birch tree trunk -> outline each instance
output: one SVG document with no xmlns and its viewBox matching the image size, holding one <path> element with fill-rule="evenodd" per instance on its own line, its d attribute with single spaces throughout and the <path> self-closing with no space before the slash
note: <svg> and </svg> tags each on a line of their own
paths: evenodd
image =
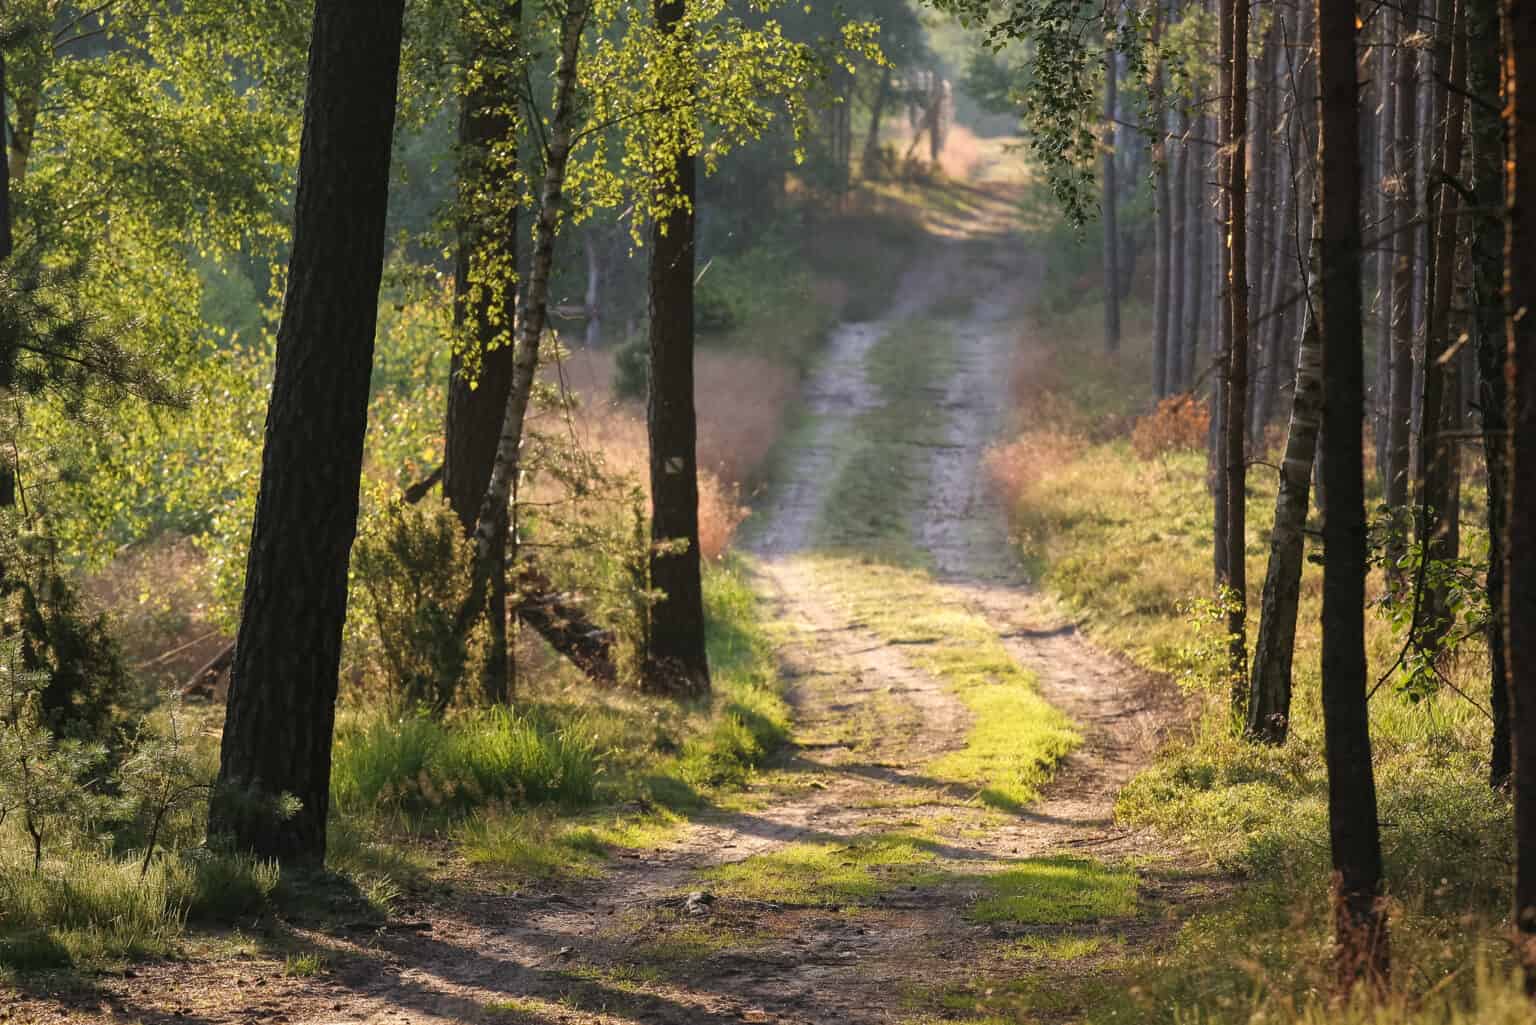
<svg viewBox="0 0 1536 1025">
<path fill-rule="evenodd" d="M 547 325 L 547 310 L 555 243 L 566 176 L 578 113 L 575 93 L 581 41 L 590 9 L 587 0 L 569 0 L 560 23 L 559 53 L 555 76 L 556 88 L 545 158 L 545 172 L 540 193 L 540 208 L 535 228 L 528 283 L 524 294 L 513 360 L 513 371 L 494 462 L 476 520 L 474 585 L 470 601 L 477 606 L 492 575 L 501 571 L 494 540 L 505 532 L 512 484 L 518 475 L 525 419 L 538 366 L 540 345 Z M 459 621 L 466 622 L 469 612 L 464 612 Z"/>
<path fill-rule="evenodd" d="M 513 379 L 513 340 L 516 327 L 518 208 L 506 185 L 513 178 L 517 145 L 514 119 L 506 112 L 518 104 L 518 84 L 507 62 L 509 55 L 500 52 L 478 16 L 466 28 L 473 79 L 463 98 L 458 130 L 460 218 L 454 272 L 454 319 L 459 341 L 451 357 L 443 469 L 443 494 L 467 534 L 472 532 L 494 464 L 502 416 Z M 486 699 L 499 704 L 509 700 L 507 631 L 508 591 L 505 571 L 499 569 L 491 575 L 486 611 L 492 637 L 484 673 Z M 497 12 L 496 35 L 521 24 L 521 0 L 514 0 Z M 495 565 L 505 566 L 507 542 L 505 520 L 492 542 Z"/>
<path fill-rule="evenodd" d="M 1256 639 L 1245 731 L 1249 737 L 1270 744 L 1284 744 L 1288 733 L 1292 687 L 1292 669 L 1301 577 L 1304 565 L 1305 527 L 1309 505 L 1309 492 L 1320 425 L 1322 394 L 1320 337 L 1308 303 L 1303 310 L 1304 325 L 1299 342 L 1294 394 L 1280 476 L 1270 550 L 1261 600 L 1260 622 Z"/>
</svg>

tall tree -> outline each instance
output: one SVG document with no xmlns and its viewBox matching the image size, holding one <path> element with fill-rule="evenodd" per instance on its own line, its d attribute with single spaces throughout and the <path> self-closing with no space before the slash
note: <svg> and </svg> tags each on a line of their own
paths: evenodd
<svg viewBox="0 0 1536 1025">
<path fill-rule="evenodd" d="M 1118 222 L 1118 189 L 1116 155 L 1118 94 L 1118 52 L 1113 38 L 1107 35 L 1104 50 L 1104 137 L 1101 162 L 1102 171 L 1103 293 L 1105 324 L 1105 348 L 1108 353 L 1118 353 L 1121 339 L 1120 280 L 1120 240 Z"/>
<path fill-rule="evenodd" d="M 472 533 L 494 464 L 502 417 L 512 382 L 516 300 L 518 209 L 517 161 L 518 54 L 507 52 L 506 38 L 516 38 L 522 15 L 520 0 L 495 0 L 484 5 L 468 4 L 465 9 L 466 62 L 458 132 L 458 233 L 454 271 L 455 344 L 450 364 L 443 472 L 443 493 L 467 534 Z M 508 699 L 507 596 L 506 572 L 493 572 L 486 606 L 492 641 L 485 669 L 485 693 L 497 703 Z M 492 559 L 499 565 L 506 563 L 507 527 L 504 521 L 492 541 Z"/>
<path fill-rule="evenodd" d="M 1165 74 L 1159 51 L 1164 15 L 1163 3 L 1154 6 L 1150 43 L 1153 53 L 1148 90 L 1148 100 L 1154 122 L 1151 144 L 1156 204 L 1154 231 L 1154 314 L 1153 318 L 1154 392 L 1160 398 L 1168 393 L 1170 334 L 1169 325 L 1171 281 L 1171 196 L 1167 141 L 1167 113 L 1163 103 Z"/>
<path fill-rule="evenodd" d="M 1245 730 L 1249 737 L 1276 745 L 1286 741 L 1290 717 L 1294 644 L 1304 554 L 1309 492 L 1320 426 L 1322 396 L 1320 336 L 1309 304 L 1299 345 L 1293 402 L 1280 476 L 1270 550 L 1262 594 L 1260 622 L 1255 644 Z"/>
<path fill-rule="evenodd" d="M 1319 322 L 1323 356 L 1323 440 L 1328 451 L 1323 470 L 1329 505 L 1323 531 L 1325 554 L 1322 623 L 1322 698 L 1328 778 L 1338 982 L 1346 991 L 1361 979 L 1384 981 L 1390 966 L 1386 917 L 1380 903 L 1382 876 L 1380 840 L 1367 705 L 1364 630 L 1367 541 L 1362 474 L 1363 367 L 1362 350 L 1359 113 L 1355 5 L 1317 0 L 1320 199 Z"/>
<path fill-rule="evenodd" d="M 1228 236 L 1228 292 L 1230 331 L 1227 348 L 1226 397 L 1223 437 L 1225 504 L 1227 516 L 1227 623 L 1232 702 L 1235 714 L 1242 715 L 1247 696 L 1246 624 L 1247 602 L 1246 561 L 1246 450 L 1249 332 L 1247 177 L 1249 0 L 1222 0 L 1230 6 L 1231 53 L 1228 131 L 1225 141 L 1229 213 Z"/>
<path fill-rule="evenodd" d="M 1459 185 L 1463 145 L 1466 48 L 1464 33 L 1458 29 L 1460 4 L 1442 0 L 1440 35 L 1450 50 L 1448 89 L 1440 107 L 1445 111 L 1443 144 L 1438 148 L 1437 199 L 1429 312 L 1422 357 L 1423 409 L 1421 428 L 1417 533 L 1422 559 L 1439 564 L 1456 557 L 1457 446 L 1445 433 L 1459 422 L 1460 396 L 1456 375 L 1450 317 L 1458 245 Z M 1435 651 L 1447 632 L 1453 615 L 1445 588 L 1430 575 L 1421 573 L 1422 591 L 1417 600 L 1418 618 L 1414 626 L 1418 642 Z"/>
<path fill-rule="evenodd" d="M 1511 774 L 1510 729 L 1504 628 L 1505 618 L 1504 548 L 1509 488 L 1507 390 L 1505 371 L 1507 341 L 1503 321 L 1503 246 L 1504 144 L 1500 113 L 1499 17 L 1496 0 L 1466 0 L 1468 48 L 1469 133 L 1471 141 L 1473 226 L 1469 232 L 1472 270 L 1472 334 L 1478 370 L 1478 397 L 1488 489 L 1487 512 L 1489 559 L 1486 585 L 1489 608 L 1488 644 L 1493 735 L 1490 754 L 1490 785 L 1505 787 Z"/>
<path fill-rule="evenodd" d="M 539 362 L 540 349 L 548 321 L 548 303 L 557 231 L 565 198 L 566 179 L 579 115 L 577 84 L 582 39 L 592 10 L 587 0 L 567 0 L 559 20 L 559 41 L 555 75 L 555 93 L 544 146 L 544 169 L 526 287 L 522 297 L 513 362 L 513 380 L 508 392 L 493 467 L 476 519 L 474 587 L 459 616 L 461 623 L 478 607 L 494 574 L 500 570 L 495 544 L 496 537 L 505 535 L 512 485 L 519 472 L 525 421 Z"/>
<path fill-rule="evenodd" d="M 1502 15 L 1506 97 L 1507 191 L 1505 266 L 1510 487 L 1506 553 L 1506 636 L 1512 734 L 1516 846 L 1515 921 L 1527 992 L 1536 997 L 1536 316 L 1536 263 L 1528 257 L 1536 243 L 1536 4 L 1528 0 L 1504 0 Z"/>
<path fill-rule="evenodd" d="M 706 694 L 710 686 L 705 637 L 698 516 L 698 494 L 694 392 L 695 156 L 679 151 L 673 165 L 675 193 L 667 213 L 656 221 L 653 232 L 649 280 L 650 317 L 648 422 L 652 508 L 652 545 L 649 564 L 651 588 L 662 592 L 650 612 L 644 680 L 650 689 L 682 695 Z M 684 0 L 655 0 L 654 13 L 657 26 L 666 37 L 684 37 Z"/>
<path fill-rule="evenodd" d="M 1406 549 L 1401 520 L 1409 501 L 1412 405 L 1415 376 L 1413 367 L 1415 242 L 1417 238 L 1415 202 L 1415 140 L 1418 130 L 1418 92 L 1415 51 L 1404 43 L 1416 30 L 1418 0 L 1412 0 L 1397 11 L 1397 64 L 1394 87 L 1395 128 L 1394 219 L 1391 225 L 1393 261 L 1391 309 L 1392 333 L 1385 504 L 1395 518 L 1386 553 L 1389 583 L 1400 588 L 1403 582 L 1400 567 Z"/>
<path fill-rule="evenodd" d="M 265 434 L 261 480 L 248 560 L 242 614 L 224 724 L 218 784 L 210 809 L 209 832 L 266 857 L 319 861 L 325 852 L 331 749 L 350 550 L 354 539 L 380 281 L 404 0 L 318 0 L 314 15 L 292 251 Z"/>
<path fill-rule="evenodd" d="M 11 189 L 7 138 L 9 120 L 5 112 L 6 80 L 4 52 L 0 50 L 0 266 L 10 260 L 14 250 L 10 187 Z M 0 507 L 8 508 L 15 505 L 16 497 L 15 469 L 8 460 L 0 460 Z M 8 389 L 12 384 L 15 343 L 13 339 L 0 336 L 0 391 Z"/>
</svg>

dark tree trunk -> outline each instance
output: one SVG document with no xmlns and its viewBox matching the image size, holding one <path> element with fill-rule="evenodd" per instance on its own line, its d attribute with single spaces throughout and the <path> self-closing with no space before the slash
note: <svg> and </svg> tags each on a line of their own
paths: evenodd
<svg viewBox="0 0 1536 1025">
<path fill-rule="evenodd" d="M 1105 80 L 1104 103 L 1104 136 L 1102 166 L 1103 287 L 1105 326 L 1105 348 L 1108 353 L 1118 353 L 1121 337 L 1120 292 L 1117 165 L 1115 152 L 1117 135 L 1115 119 L 1118 103 L 1118 54 L 1113 46 L 1106 44 L 1104 58 Z"/>
<path fill-rule="evenodd" d="M 1512 735 L 1516 846 L 1515 920 L 1527 992 L 1536 995 L 1536 318 L 1528 314 L 1536 307 L 1536 262 L 1529 258 L 1536 244 L 1536 4 L 1528 0 L 1505 0 L 1503 12 L 1507 132 L 1507 218 L 1505 259 L 1510 488 L 1506 552 L 1506 637 Z"/>
<path fill-rule="evenodd" d="M 355 532 L 380 279 L 404 0 L 318 0 L 314 18 L 288 287 L 283 309 L 237 644 L 222 743 L 218 787 L 211 805 L 209 832 L 265 857 L 316 862 L 324 857 L 333 725 L 350 553 Z M 278 806 L 287 797 L 300 802 L 292 817 L 281 817 Z"/>
<path fill-rule="evenodd" d="M 1207 275 L 1207 256 L 1204 245 L 1206 232 L 1205 187 L 1205 150 L 1198 138 L 1202 133 L 1203 118 L 1188 117 L 1185 128 L 1184 165 L 1186 196 L 1184 277 L 1187 285 L 1182 332 L 1181 391 L 1191 391 L 1200 375 L 1200 339 L 1205 318 L 1205 287 Z M 1197 93 L 1195 101 L 1198 105 L 1200 97 Z"/>
<path fill-rule="evenodd" d="M 1456 557 L 1457 442 L 1443 438 L 1446 428 L 1454 429 L 1459 418 L 1459 389 L 1454 365 L 1441 358 L 1454 343 L 1449 324 L 1457 245 L 1460 196 L 1456 188 L 1441 183 L 1434 237 L 1434 264 L 1431 282 L 1431 302 L 1423 358 L 1424 410 L 1421 432 L 1417 535 L 1425 558 L 1439 564 Z M 1465 85 L 1465 42 L 1457 24 L 1455 7 L 1447 0 L 1441 6 L 1446 19 L 1439 32 L 1452 44 L 1449 78 L 1454 93 L 1442 106 L 1447 116 L 1437 178 L 1442 183 L 1456 181 L 1461 173 L 1464 104 L 1460 95 Z M 1448 631 L 1453 615 L 1446 590 L 1428 576 L 1419 603 L 1418 638 L 1429 650 L 1436 649 Z"/>
<path fill-rule="evenodd" d="M 1321 232 L 1319 325 L 1323 349 L 1325 480 L 1330 506 L 1323 530 L 1325 551 L 1322 622 L 1322 687 L 1339 987 L 1346 991 L 1362 978 L 1381 984 L 1389 971 L 1388 931 L 1381 899 L 1382 865 L 1367 704 L 1364 617 L 1367 543 L 1362 475 L 1363 363 L 1362 359 L 1359 122 L 1354 5 L 1316 0 L 1320 98 L 1319 173 Z"/>
<path fill-rule="evenodd" d="M 1254 739 L 1273 744 L 1285 743 L 1289 727 L 1295 633 L 1304 556 L 1308 499 L 1320 424 L 1322 393 L 1320 338 L 1309 308 L 1303 311 L 1304 326 L 1298 348 L 1294 398 L 1280 478 L 1270 552 L 1261 601 L 1261 617 L 1256 640 L 1245 732 Z"/>
<path fill-rule="evenodd" d="M 6 134 L 7 121 L 4 111 L 4 100 L 6 96 L 6 77 L 3 51 L 0 53 L 0 264 L 10 259 L 14 251 L 13 230 L 10 190 L 11 182 Z M 13 366 L 17 353 L 14 339 L 0 337 L 0 390 L 9 390 L 14 376 Z M 0 508 L 9 508 L 16 504 L 16 470 L 7 459 L 0 459 Z"/>
<path fill-rule="evenodd" d="M 1474 100 L 1468 108 L 1473 163 L 1471 207 L 1478 213 L 1470 235 L 1473 284 L 1472 332 L 1478 371 L 1478 397 L 1488 489 L 1487 520 L 1489 547 L 1487 586 L 1489 613 L 1490 709 L 1493 721 L 1489 784 L 1497 788 L 1508 784 L 1511 771 L 1510 730 L 1504 629 L 1505 611 L 1504 547 L 1509 489 L 1507 388 L 1505 379 L 1506 343 L 1503 320 L 1503 224 L 1498 212 L 1503 200 L 1503 137 L 1499 114 L 1498 16 L 1495 0 L 1468 0 L 1466 19 L 1468 38 L 1468 90 Z"/>
<path fill-rule="evenodd" d="M 1154 392 L 1159 399 L 1169 393 L 1169 353 L 1171 342 L 1169 326 L 1171 279 L 1171 195 L 1167 148 L 1167 114 L 1163 107 L 1163 70 L 1160 63 L 1153 68 L 1151 81 L 1148 88 L 1150 105 L 1155 127 L 1152 142 L 1152 157 L 1155 180 L 1154 269 L 1154 314 L 1153 318 Z M 1163 16 L 1162 4 L 1158 4 L 1153 12 L 1152 47 L 1156 53 L 1160 40 Z"/>
<path fill-rule="evenodd" d="M 1413 364 L 1414 308 L 1414 271 L 1417 231 L 1415 227 L 1415 165 L 1414 142 L 1418 129 L 1416 69 L 1416 54 L 1402 42 L 1416 31 L 1416 0 L 1400 9 L 1397 20 L 1397 67 L 1395 84 L 1395 168 L 1394 219 L 1391 236 L 1394 265 L 1392 281 L 1392 331 L 1390 397 L 1384 501 L 1395 520 L 1386 553 L 1389 583 L 1401 589 L 1404 581 L 1399 565 L 1406 552 L 1403 517 L 1409 502 L 1412 395 L 1415 379 Z"/>
<path fill-rule="evenodd" d="M 1227 570 L 1230 695 L 1234 714 L 1242 716 L 1247 696 L 1246 622 L 1247 602 L 1246 565 L 1246 441 L 1248 382 L 1249 324 L 1247 264 L 1247 199 L 1248 52 L 1249 0 L 1228 0 L 1231 4 L 1231 97 L 1227 139 L 1229 224 L 1228 244 L 1230 324 L 1223 451 L 1227 517 Z"/>
<path fill-rule="evenodd" d="M 690 154 L 678 154 L 675 171 L 679 205 L 657 222 L 653 231 L 649 280 L 650 309 L 648 417 L 652 508 L 651 587 L 662 594 L 651 610 L 645 671 L 646 689 L 688 697 L 708 693 L 710 682 L 706 653 L 699 542 L 694 378 L 695 158 Z M 664 34 L 678 34 L 684 11 L 682 0 L 655 0 L 656 25 Z"/>
<path fill-rule="evenodd" d="M 871 119 L 861 162 L 861 175 L 867 180 L 874 180 L 880 167 L 880 132 L 885 108 L 890 98 L 892 72 L 888 65 L 884 70 L 871 108 Z"/>
<path fill-rule="evenodd" d="M 1169 269 L 1167 281 L 1168 295 L 1167 305 L 1165 395 L 1182 391 L 1184 378 L 1181 341 L 1185 291 L 1185 242 L 1186 222 L 1184 174 L 1187 160 L 1182 147 L 1172 143 L 1172 139 L 1165 136 L 1164 152 L 1169 163 L 1168 180 L 1169 231 L 1166 240 Z"/>
<path fill-rule="evenodd" d="M 506 53 L 498 53 L 476 23 L 465 27 L 470 39 L 471 85 L 463 98 L 458 130 L 459 224 L 454 276 L 456 345 L 451 355 L 443 472 L 443 493 L 467 534 L 471 534 L 493 469 L 502 419 L 512 382 L 515 326 L 518 208 L 511 182 L 516 169 L 504 154 L 516 152 L 516 126 L 510 112 L 518 102 L 517 83 Z M 493 640 L 485 669 L 485 697 L 499 703 L 509 700 L 507 632 L 507 573 L 498 570 L 491 577 L 486 612 Z M 521 23 L 521 2 L 512 2 L 497 13 L 497 33 L 512 31 Z M 504 566 L 508 549 L 505 522 L 492 542 L 492 560 Z"/>
</svg>

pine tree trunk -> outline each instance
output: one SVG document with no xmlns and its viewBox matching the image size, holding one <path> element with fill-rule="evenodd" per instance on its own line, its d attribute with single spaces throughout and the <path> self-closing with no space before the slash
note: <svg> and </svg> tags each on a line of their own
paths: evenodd
<svg viewBox="0 0 1536 1025">
<path fill-rule="evenodd" d="M 1378 291 L 1376 400 L 1377 416 L 1374 422 L 1377 446 L 1377 473 L 1384 486 L 1390 476 L 1390 456 L 1392 409 L 1393 314 L 1396 244 L 1395 225 L 1396 205 L 1388 182 L 1396 172 L 1398 161 L 1397 115 L 1397 90 L 1394 84 L 1397 58 L 1393 44 L 1398 15 L 1395 11 L 1383 8 L 1378 69 L 1380 111 L 1377 154 L 1376 199 Z"/>
<path fill-rule="evenodd" d="M 652 692 L 694 697 L 709 692 L 710 682 L 706 651 L 699 540 L 694 377 L 695 157 L 679 153 L 674 167 L 680 204 L 654 225 L 649 278 L 650 320 L 648 417 L 652 506 L 652 547 L 649 564 L 651 588 L 662 593 L 650 612 L 644 685 Z M 655 22 L 666 36 L 682 32 L 683 0 L 655 0 Z"/>
<path fill-rule="evenodd" d="M 1203 118 L 1188 118 L 1185 136 L 1185 171 L 1186 203 L 1185 238 L 1186 246 L 1185 271 L 1188 293 L 1184 304 L 1183 347 L 1181 391 L 1191 391 L 1201 375 L 1199 353 L 1206 306 L 1205 287 L 1207 276 L 1205 185 L 1206 181 L 1203 143 L 1198 139 L 1203 133 Z M 1195 99 L 1196 110 L 1201 100 L 1198 92 Z"/>
<path fill-rule="evenodd" d="M 1400 518 L 1407 512 L 1409 499 L 1412 397 L 1415 380 L 1413 365 L 1414 309 L 1414 271 L 1417 231 L 1414 225 L 1416 200 L 1414 144 L 1418 121 L 1418 94 L 1415 52 L 1402 43 L 1416 31 L 1416 0 L 1400 9 L 1397 18 L 1397 67 L 1394 85 L 1396 122 L 1394 151 L 1396 160 L 1392 249 L 1394 256 L 1391 315 L 1392 321 L 1391 376 L 1388 425 L 1387 470 L 1383 499 L 1396 521 L 1386 550 L 1389 584 L 1401 588 L 1404 582 L 1399 565 L 1407 551 Z"/>
<path fill-rule="evenodd" d="M 0 137 L 0 265 L 11 259 L 14 251 L 13 226 L 10 191 L 11 182 L 7 143 Z M 16 504 L 16 470 L 8 459 L 0 459 L 0 508 L 10 508 Z M 17 355 L 12 339 L 0 338 L 0 391 L 8 390 L 13 382 L 14 372 L 13 366 Z M 4 99 L 6 95 L 6 72 L 3 52 L 0 52 L 0 135 L 5 135 Z"/>
<path fill-rule="evenodd" d="M 1118 189 L 1115 152 L 1117 135 L 1115 119 L 1118 103 L 1118 55 L 1113 46 L 1106 43 L 1104 58 L 1105 80 L 1104 103 L 1104 137 L 1102 163 L 1103 297 L 1105 324 L 1105 349 L 1112 354 L 1119 351 L 1121 333 L 1118 207 Z"/>
<path fill-rule="evenodd" d="M 1503 11 L 1503 47 L 1506 68 L 1507 210 L 1505 259 L 1510 488 L 1505 571 L 1507 620 L 1506 637 L 1512 735 L 1516 849 L 1515 921 L 1527 992 L 1536 995 L 1536 316 L 1536 263 L 1529 258 L 1536 244 L 1536 4 L 1528 0 L 1505 0 Z"/>
<path fill-rule="evenodd" d="M 218 786 L 210 807 L 209 834 L 228 837 L 238 848 L 287 861 L 319 861 L 324 857 L 332 738 L 350 550 L 354 541 L 380 280 L 404 0 L 319 0 L 315 10 L 296 201 L 293 247 L 278 343 L 239 631 L 222 740 Z M 300 802 L 290 818 L 278 814 L 284 797 Z"/>
<path fill-rule="evenodd" d="M 1227 0 L 1231 5 L 1231 97 L 1227 139 L 1229 223 L 1228 245 L 1230 322 L 1223 451 L 1227 517 L 1227 566 L 1229 665 L 1233 713 L 1241 718 L 1247 698 L 1246 622 L 1247 602 L 1246 563 L 1246 441 L 1248 382 L 1249 324 L 1247 264 L 1248 248 L 1247 190 L 1248 56 L 1249 0 Z"/>
<path fill-rule="evenodd" d="M 1171 279 L 1171 193 L 1167 146 L 1167 116 L 1163 102 L 1163 69 L 1159 62 L 1152 70 L 1148 101 L 1154 121 L 1152 152 L 1156 209 L 1154 227 L 1154 308 L 1153 320 L 1154 392 L 1159 399 L 1169 394 L 1169 354 L 1171 343 L 1169 326 Z M 1163 10 L 1160 2 L 1153 11 L 1151 47 L 1157 53 L 1162 30 Z"/>
<path fill-rule="evenodd" d="M 1322 394 L 1320 337 L 1309 307 L 1303 311 L 1304 325 L 1298 347 L 1294 397 L 1280 477 L 1253 664 L 1246 724 L 1247 736 L 1267 743 L 1283 744 L 1287 737 L 1290 715 L 1294 645 L 1305 550 L 1305 527 L 1309 505 L 1309 492 L 1320 425 Z"/>
<path fill-rule="evenodd" d="M 513 377 L 513 342 L 516 325 L 518 206 L 508 186 L 515 171 L 505 151 L 516 153 L 515 125 L 507 110 L 518 103 L 518 85 L 504 54 L 497 54 L 474 23 L 466 26 L 475 81 L 463 98 L 458 130 L 460 218 L 455 263 L 454 320 L 458 342 L 451 357 L 446 419 L 443 493 L 467 534 L 471 535 L 494 465 L 501 423 Z M 486 611 L 492 642 L 485 669 L 485 697 L 501 704 L 509 699 L 507 634 L 508 590 L 505 570 L 492 572 Z M 514 0 L 497 13 L 497 32 L 515 31 L 521 22 L 521 3 Z M 492 560 L 504 567 L 508 550 L 505 520 L 492 541 Z M 494 196 L 493 202 L 475 201 L 477 196 Z"/>
<path fill-rule="evenodd" d="M 1441 358 L 1455 343 L 1449 328 L 1457 243 L 1460 196 L 1456 188 L 1442 184 L 1439 188 L 1430 312 L 1424 348 L 1424 415 L 1421 429 L 1418 539 L 1425 558 L 1439 564 L 1455 558 L 1457 473 L 1455 441 L 1443 438 L 1444 430 L 1459 418 L 1459 390 L 1454 365 Z M 1445 135 L 1440 151 L 1439 182 L 1453 182 L 1460 176 L 1463 141 L 1463 122 L 1466 51 L 1464 37 L 1458 28 L 1455 4 L 1443 0 L 1441 13 L 1445 18 L 1441 32 L 1452 51 L 1449 69 L 1451 91 L 1457 94 L 1445 101 Z M 1453 615 L 1446 590 L 1428 579 L 1419 603 L 1418 638 L 1430 650 L 1436 649 L 1450 628 Z"/>
<path fill-rule="evenodd" d="M 1165 395 L 1183 391 L 1184 371 L 1182 363 L 1182 336 L 1185 286 L 1185 245 L 1186 221 L 1184 176 L 1187 159 L 1182 148 L 1170 138 L 1165 141 L 1164 151 L 1169 162 L 1168 179 L 1169 229 L 1167 239 L 1169 270 L 1167 282 L 1168 294 L 1167 310 Z"/>
<path fill-rule="evenodd" d="M 1321 236 L 1319 314 L 1324 379 L 1323 438 L 1329 454 L 1323 466 L 1330 507 L 1324 526 L 1324 572 L 1322 626 L 1322 695 L 1328 775 L 1338 983 L 1346 991 L 1363 978 L 1381 985 L 1389 971 L 1388 927 L 1381 904 L 1382 865 L 1367 705 L 1364 630 L 1367 543 L 1362 473 L 1363 365 L 1362 361 L 1359 124 L 1354 5 L 1317 0 L 1318 77 L 1320 96 L 1319 156 Z"/>
<path fill-rule="evenodd" d="M 1497 789 L 1508 785 L 1511 771 L 1510 730 L 1505 643 L 1505 536 L 1509 487 L 1506 346 L 1503 318 L 1503 223 L 1497 212 L 1504 197 L 1503 138 L 1499 114 L 1500 74 L 1498 51 L 1498 15 L 1495 0 L 1467 0 L 1468 90 L 1473 99 L 1468 108 L 1473 163 L 1471 207 L 1477 212 L 1470 236 L 1473 283 L 1472 330 L 1478 373 L 1478 397 L 1487 480 L 1487 519 L 1489 558 L 1486 587 L 1489 612 L 1490 709 L 1493 720 L 1489 784 Z"/>
</svg>

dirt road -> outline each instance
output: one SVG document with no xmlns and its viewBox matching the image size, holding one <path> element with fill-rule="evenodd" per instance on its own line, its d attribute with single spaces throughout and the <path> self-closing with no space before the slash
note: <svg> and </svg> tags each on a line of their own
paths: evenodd
<svg viewBox="0 0 1536 1025">
<path fill-rule="evenodd" d="M 1113 800 L 1177 710 L 1168 690 L 1089 646 L 1033 595 L 1008 542 L 1004 513 L 986 482 L 983 454 L 1006 426 L 1012 365 L 1037 260 L 1009 234 L 1007 193 L 976 192 L 897 287 L 886 318 L 839 328 L 805 391 L 806 421 L 749 533 L 758 579 L 782 631 L 785 671 L 793 677 L 796 747 L 742 811 L 706 813 L 665 849 L 619 860 L 602 879 L 545 892 L 459 892 L 410 910 L 395 926 L 346 938 L 315 934 L 333 969 L 315 978 L 258 977 L 237 962 L 150 966 L 98 989 L 100 1020 L 201 1022 L 530 1023 L 643 1022 L 682 1025 L 752 1021 L 818 1025 L 928 1021 L 996 1004 L 995 979 L 1020 981 L 1005 1008 L 1030 1008 L 1063 977 L 1097 972 L 1128 944 L 1151 942 L 1166 931 L 1164 905 L 1179 899 L 1178 884 L 1123 859 L 1155 852 L 1149 837 L 1129 834 L 1113 823 Z M 1081 740 L 1036 801 L 1018 807 L 984 799 L 981 789 L 937 768 L 975 744 L 976 714 L 934 664 L 932 639 L 894 634 L 912 601 L 986 631 L 1075 724 Z M 899 475 L 906 508 L 878 509 L 880 551 L 898 541 L 909 554 L 900 571 L 921 588 L 870 597 L 860 566 L 884 563 L 846 524 L 852 466 L 873 459 L 869 424 L 895 401 L 919 410 L 921 433 L 872 478 L 883 488 Z M 885 344 L 916 323 L 944 345 L 942 359 L 892 371 Z M 830 547 L 826 527 L 836 519 L 841 532 Z"/>
</svg>

